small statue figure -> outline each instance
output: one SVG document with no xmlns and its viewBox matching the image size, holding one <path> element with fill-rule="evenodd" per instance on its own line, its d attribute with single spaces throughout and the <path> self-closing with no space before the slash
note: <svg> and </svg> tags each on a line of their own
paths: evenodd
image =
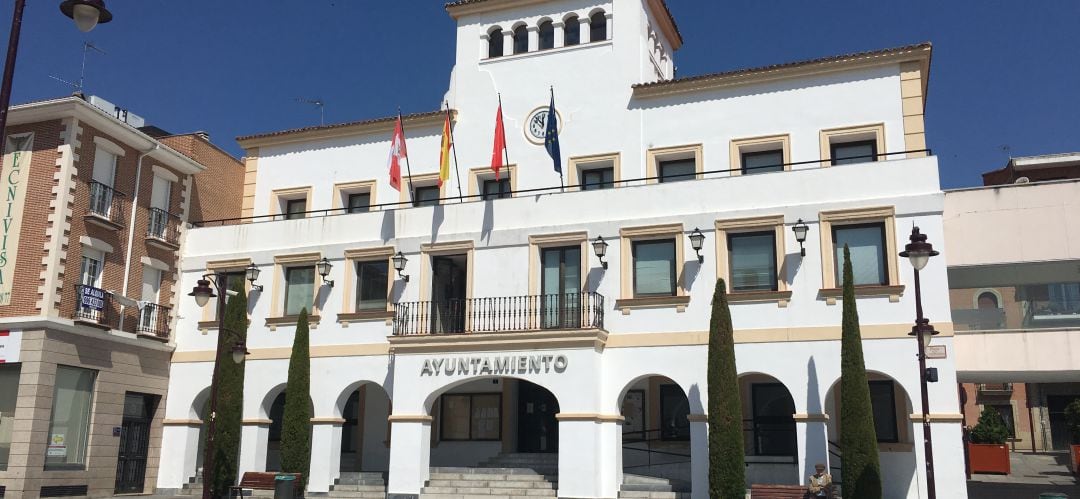
<svg viewBox="0 0 1080 499">
<path fill-rule="evenodd" d="M 815 466 L 815 473 L 809 477 L 808 491 L 807 496 L 813 498 L 831 498 L 833 488 L 831 475 L 825 472 L 825 465 L 818 462 Z"/>
</svg>

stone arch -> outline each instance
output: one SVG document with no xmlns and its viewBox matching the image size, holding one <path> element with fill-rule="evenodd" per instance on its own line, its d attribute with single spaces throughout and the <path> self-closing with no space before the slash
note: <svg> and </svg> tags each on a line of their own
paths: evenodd
<svg viewBox="0 0 1080 499">
<path fill-rule="evenodd" d="M 436 400 L 443 395 L 455 388 L 466 384 L 484 380 L 498 380 L 505 379 L 528 382 L 539 386 L 543 388 L 559 399 L 560 395 L 558 391 L 543 380 L 531 379 L 527 377 L 510 375 L 480 375 L 456 379 L 434 388 L 424 400 L 423 405 L 426 414 L 431 415 L 431 411 Z"/>
<path fill-rule="evenodd" d="M 202 420 L 205 416 L 206 408 L 209 402 L 210 398 L 211 387 L 208 386 L 197 392 L 193 398 L 191 404 L 188 409 L 190 419 L 197 419 Z"/>
<path fill-rule="evenodd" d="M 516 22 L 511 29 L 512 32 L 513 54 L 519 54 L 528 53 L 529 49 L 529 29 L 527 24 L 523 22 Z"/>
<path fill-rule="evenodd" d="M 642 374 L 631 379 L 619 390 L 616 404 L 620 415 L 624 418 L 620 433 L 618 455 L 621 472 L 665 478 L 684 485 L 691 483 L 691 440 L 697 438 L 691 430 L 691 419 L 694 414 L 689 396 L 689 391 L 671 377 L 657 374 Z"/>
<path fill-rule="evenodd" d="M 985 307 L 981 306 L 984 295 L 988 295 L 993 297 L 995 308 L 1002 308 L 1003 304 L 1003 298 L 1001 294 L 998 290 L 989 288 L 977 289 L 972 298 L 972 304 L 974 309 L 980 309 Z"/>
<path fill-rule="evenodd" d="M 379 382 L 372 380 L 358 380 L 346 386 L 338 395 L 335 400 L 333 408 L 333 417 L 342 417 L 342 412 L 351 394 L 363 387 L 367 387 L 373 385 L 381 390 L 382 393 L 386 394 L 387 398 L 392 398 L 389 391 Z"/>
<path fill-rule="evenodd" d="M 751 483 L 773 483 L 794 485 L 799 483 L 798 460 L 799 448 L 795 417 L 797 411 L 790 387 L 779 378 L 765 373 L 752 371 L 738 375 L 738 382 L 742 415 L 743 442 L 747 465 L 747 474 Z M 823 445 L 824 441 L 816 444 Z"/>
<path fill-rule="evenodd" d="M 607 14 L 602 8 L 596 8 L 589 13 L 590 35 L 590 42 L 595 42 L 604 41 L 608 39 L 610 35 L 608 31 Z"/>
<path fill-rule="evenodd" d="M 545 50 L 555 48 L 555 28 L 553 20 L 549 17 L 543 17 L 537 21 L 538 39 L 538 50 Z"/>
<path fill-rule="evenodd" d="M 367 380 L 360 380 L 347 385 L 335 399 L 333 413 L 340 423 L 340 433 L 331 443 L 331 451 L 335 452 L 334 469 L 336 477 L 343 472 L 386 472 L 389 466 L 389 449 L 386 444 L 390 441 L 390 431 L 388 420 L 391 410 L 391 398 L 389 392 L 378 382 Z"/>
<path fill-rule="evenodd" d="M 491 27 L 486 30 L 486 40 L 487 46 L 485 51 L 487 58 L 496 58 L 504 55 L 504 39 L 503 30 L 501 26 L 496 25 Z"/>
</svg>

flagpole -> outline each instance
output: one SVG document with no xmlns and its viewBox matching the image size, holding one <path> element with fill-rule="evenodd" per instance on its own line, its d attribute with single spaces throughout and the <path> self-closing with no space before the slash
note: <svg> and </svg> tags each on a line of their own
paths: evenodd
<svg viewBox="0 0 1080 499">
<path fill-rule="evenodd" d="M 453 137 L 453 123 L 450 123 L 449 130 L 449 135 L 451 143 L 451 148 L 453 151 L 453 156 L 455 168 L 455 174 L 457 181 L 457 185 L 459 193 L 459 202 L 461 202 L 463 197 L 460 179 L 459 163 L 456 154 L 456 143 Z M 450 119 L 450 110 L 448 102 L 444 102 L 446 108 L 446 112 L 448 123 Z"/>
<path fill-rule="evenodd" d="M 560 162 L 559 166 L 560 180 L 560 192 L 565 192 L 565 187 L 562 167 L 561 162 L 561 153 L 560 155 Z M 553 85 L 550 87 L 552 103 L 554 103 L 554 96 Z M 549 115 L 548 120 L 553 119 Z M 554 105 L 552 105 L 553 110 L 554 112 Z"/>
<path fill-rule="evenodd" d="M 413 187 L 413 183 L 410 164 L 407 152 L 407 145 L 405 159 L 409 181 L 409 189 L 410 193 L 409 198 L 415 205 L 415 199 L 412 198 L 415 196 L 415 191 Z M 405 138 L 404 127 L 400 107 L 398 107 L 398 123 L 401 124 L 402 131 L 402 135 L 403 147 L 406 143 Z"/>
<path fill-rule="evenodd" d="M 507 174 L 511 197 L 513 197 L 513 190 L 512 172 L 510 165 L 508 154 L 507 140 L 505 140 L 505 119 L 502 112 L 501 93 L 498 93 L 498 96 L 500 119 L 501 117 L 504 125 L 504 154 L 507 170 Z"/>
</svg>

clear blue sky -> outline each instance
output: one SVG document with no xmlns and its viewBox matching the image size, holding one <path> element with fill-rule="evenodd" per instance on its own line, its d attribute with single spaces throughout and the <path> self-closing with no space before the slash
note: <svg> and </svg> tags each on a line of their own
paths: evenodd
<svg viewBox="0 0 1080 499">
<path fill-rule="evenodd" d="M 72 89 L 49 76 L 78 80 L 83 40 L 92 41 L 109 54 L 90 54 L 86 72 L 86 93 L 100 95 L 173 133 L 207 130 L 215 142 L 237 155 L 242 153 L 233 139 L 239 135 L 318 124 L 318 110 L 295 101 L 299 96 L 325 99 L 327 124 L 391 115 L 399 105 L 405 113 L 435 110 L 446 88 L 453 59 L 453 23 L 438 0 L 244 0 L 107 0 L 115 20 L 83 35 L 57 10 L 58 0 L 28 0 L 12 103 L 67 95 Z M 929 145 L 939 157 L 944 187 L 979 185 L 979 173 L 1002 166 L 1008 157 L 1080 150 L 1080 2 L 1073 0 L 906 0 L 902 1 L 832 0 L 668 0 L 686 41 L 675 56 L 680 76 L 685 76 L 930 41 L 934 44 L 926 125 Z M 12 1 L 0 3 L 1 44 L 7 42 Z"/>
</svg>

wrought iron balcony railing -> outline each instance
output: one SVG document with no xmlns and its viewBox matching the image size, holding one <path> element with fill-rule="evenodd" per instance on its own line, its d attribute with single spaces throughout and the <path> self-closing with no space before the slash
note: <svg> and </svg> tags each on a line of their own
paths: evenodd
<svg viewBox="0 0 1080 499">
<path fill-rule="evenodd" d="M 102 218 L 115 225 L 122 226 L 124 218 L 122 198 L 124 194 L 105 184 L 92 180 L 89 184 L 89 214 Z"/>
<path fill-rule="evenodd" d="M 138 313 L 138 321 L 136 327 L 136 331 L 141 334 L 149 335 L 164 339 L 169 338 L 169 324 L 171 308 L 153 303 L 145 303 Z"/>
<path fill-rule="evenodd" d="M 149 221 L 147 229 L 147 237 L 154 240 L 160 241 L 172 246 L 179 246 L 179 240 L 181 219 L 178 217 L 164 210 L 157 208 L 150 208 L 149 213 Z"/>
<path fill-rule="evenodd" d="M 602 329 L 604 317 L 604 297 L 597 293 L 578 293 L 461 299 L 397 303 L 395 309 L 393 335 L 398 336 L 445 334 L 502 333 L 565 329 Z"/>
<path fill-rule="evenodd" d="M 88 285 L 78 285 L 76 289 L 76 308 L 73 315 L 75 320 L 95 324 L 106 328 L 115 329 L 119 328 L 120 305 L 110 292 Z"/>
<path fill-rule="evenodd" d="M 1011 394 L 1013 390 L 1012 383 L 984 383 L 977 385 L 979 392 L 985 394 Z"/>
</svg>

